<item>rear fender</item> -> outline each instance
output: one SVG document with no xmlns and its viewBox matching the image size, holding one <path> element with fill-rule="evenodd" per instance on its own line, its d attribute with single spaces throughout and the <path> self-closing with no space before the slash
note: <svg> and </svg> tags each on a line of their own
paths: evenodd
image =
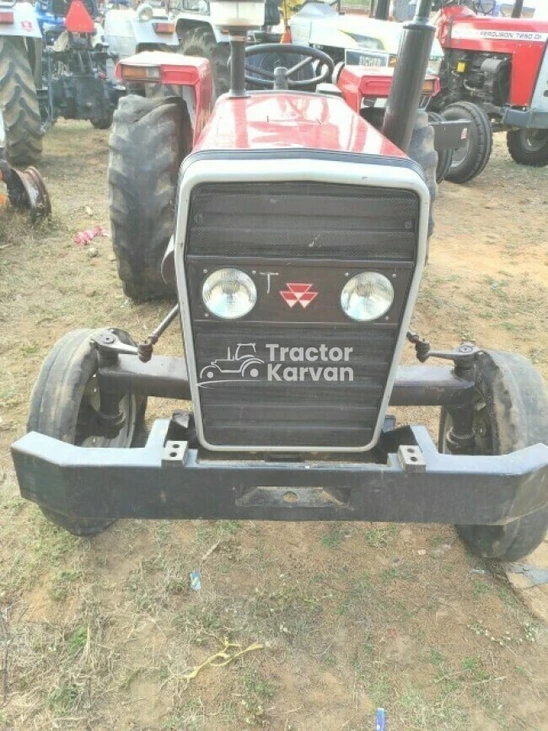
<svg viewBox="0 0 548 731">
<path fill-rule="evenodd" d="M 139 67 L 143 70 L 142 78 L 132 80 L 144 83 L 159 84 L 169 90 L 175 95 L 183 98 L 187 105 L 193 129 L 193 142 L 195 143 L 210 116 L 213 85 L 210 65 L 207 60 L 195 57 L 188 57 L 173 53 L 156 51 L 147 51 L 126 58 L 117 63 L 115 75 L 123 84 L 128 82 L 124 79 L 123 70 L 124 66 Z M 160 79 L 154 78 L 147 82 L 145 71 L 151 68 L 158 68 L 160 72 Z"/>
<path fill-rule="evenodd" d="M 388 98 L 393 76 L 394 69 L 386 67 L 379 68 L 349 65 L 344 67 L 338 77 L 337 84 L 345 101 L 355 112 L 360 113 L 363 99 L 373 99 L 384 100 Z M 434 96 L 440 92 L 440 82 L 438 77 L 431 75 L 427 75 L 423 92 L 423 96 Z"/>
<path fill-rule="evenodd" d="M 13 6 L 7 7 L 6 10 L 13 11 L 14 19 L 13 24 L 0 24 L 0 36 L 5 36 L 42 39 L 42 37 L 35 11 L 32 5 L 26 3 L 17 3 Z"/>
</svg>

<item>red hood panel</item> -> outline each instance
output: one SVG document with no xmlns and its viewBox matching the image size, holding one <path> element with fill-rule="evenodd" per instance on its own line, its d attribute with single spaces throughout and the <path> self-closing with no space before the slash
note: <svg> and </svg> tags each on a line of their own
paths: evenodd
<svg viewBox="0 0 548 731">
<path fill-rule="evenodd" d="M 257 94 L 242 98 L 220 97 L 210 119 L 194 150 L 225 150 L 310 149 L 340 152 L 366 153 L 394 157 L 406 157 L 401 151 L 358 115 L 341 98 L 318 95 L 274 92 Z"/>
</svg>

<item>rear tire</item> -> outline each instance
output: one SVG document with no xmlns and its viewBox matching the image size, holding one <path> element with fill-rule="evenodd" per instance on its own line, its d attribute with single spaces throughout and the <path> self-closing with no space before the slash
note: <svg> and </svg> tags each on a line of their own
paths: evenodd
<svg viewBox="0 0 548 731">
<path fill-rule="evenodd" d="M 436 174 L 438 163 L 438 154 L 434 147 L 434 131 L 429 122 L 427 113 L 422 110 L 418 110 L 416 119 L 408 152 L 409 157 L 419 164 L 423 169 L 425 176 L 425 181 L 430 192 L 430 210 L 428 236 L 432 235 L 434 228 L 434 204 L 437 197 L 438 189 L 436 178 Z"/>
<path fill-rule="evenodd" d="M 548 165 L 548 129 L 521 129 L 507 132 L 507 147 L 511 156 L 516 163 L 528 166 L 539 167 Z"/>
<path fill-rule="evenodd" d="M 442 112 L 442 117 L 449 121 L 466 119 L 471 122 L 468 133 L 468 137 L 466 145 L 453 151 L 451 166 L 445 180 L 459 184 L 466 183 L 479 175 L 488 163 L 492 150 L 493 135 L 490 121 L 483 109 L 477 105 L 469 102 L 457 102 L 446 107 Z"/>
<path fill-rule="evenodd" d="M 229 43 L 218 44 L 211 29 L 204 27 L 199 27 L 185 31 L 178 52 L 184 55 L 206 58 L 210 63 L 213 77 L 213 100 L 230 90 L 230 76 L 228 64 L 230 53 Z"/>
<path fill-rule="evenodd" d="M 174 213 L 178 172 L 188 144 L 184 138 L 184 129 L 191 128 L 186 106 L 182 100 L 160 98 L 150 99 L 130 95 L 121 99 L 114 116 L 114 124 L 110 139 L 110 152 L 108 172 L 109 199 L 113 247 L 118 263 L 118 270 L 125 294 L 136 300 L 144 300 L 174 295 L 174 286 L 165 284 L 161 274 L 161 263 L 174 228 Z"/>
<path fill-rule="evenodd" d="M 474 407 L 475 446 L 472 454 L 483 455 L 505 454 L 539 443 L 546 443 L 548 436 L 548 399 L 545 385 L 541 376 L 525 358 L 516 354 L 492 351 L 482 353 L 477 359 L 476 392 Z M 517 561 L 533 551 L 542 543 L 548 529 L 548 506 L 504 525 L 457 525 L 456 530 L 472 552 L 483 557 L 508 561 Z M 453 421 L 446 409 L 442 409 L 440 422 L 439 441 L 440 452 L 449 452 L 447 435 Z"/>
<path fill-rule="evenodd" d="M 97 352 L 89 341 L 95 330 L 81 329 L 69 332 L 55 344 L 43 364 L 32 392 L 27 429 L 73 444 L 89 447 L 131 447 L 140 444 L 144 430 L 144 415 L 146 407 L 146 399 L 128 394 L 121 400 L 121 408 L 126 412 L 126 422 L 117 436 L 112 438 L 96 436 L 89 430 L 90 420 L 97 405 L 98 393 L 95 378 L 98 365 Z M 77 518 L 40 506 L 45 518 L 77 536 L 91 536 L 100 532 L 115 521 L 109 519 Z M 124 343 L 135 345 L 128 334 L 117 329 L 117 334 Z"/>
<path fill-rule="evenodd" d="M 22 41 L 17 38 L 0 37 L 0 108 L 2 108 L 6 135 L 6 155 L 9 162 L 14 165 L 28 165 L 36 162 L 42 150 L 41 120 L 35 84 L 28 57 Z"/>
</svg>

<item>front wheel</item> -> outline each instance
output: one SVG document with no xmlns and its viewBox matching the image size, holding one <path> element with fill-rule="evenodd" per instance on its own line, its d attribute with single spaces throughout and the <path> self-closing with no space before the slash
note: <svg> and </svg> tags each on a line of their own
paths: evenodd
<svg viewBox="0 0 548 731">
<path fill-rule="evenodd" d="M 476 390 L 474 404 L 474 423 L 475 445 L 472 453 L 478 455 L 490 455 L 505 454 L 539 443 L 546 443 L 548 436 L 548 401 L 545 385 L 541 376 L 525 358 L 516 354 L 492 351 L 480 353 L 477 362 Z M 548 529 L 548 505 L 505 525 L 456 525 L 457 532 L 474 554 L 487 558 L 515 561 L 534 551 L 542 542 Z M 441 413 L 439 436 L 439 452 L 450 453 L 448 435 L 452 426 L 451 414 L 444 408 Z"/>
<path fill-rule="evenodd" d="M 453 151 L 451 164 L 445 179 L 453 183 L 462 184 L 468 182 L 479 175 L 488 163 L 492 150 L 493 137 L 490 121 L 483 109 L 474 103 L 466 102 L 457 102 L 446 107 L 442 112 L 442 117 L 449 121 L 466 120 L 470 122 L 467 139 L 465 145 Z"/>
<path fill-rule="evenodd" d="M 96 330 L 82 329 L 69 332 L 55 344 L 43 364 L 33 390 L 27 427 L 29 431 L 35 431 L 60 440 L 83 447 L 124 448 L 138 445 L 144 434 L 144 414 L 146 407 L 146 399 L 128 393 L 123 395 L 119 403 L 119 410 L 124 416 L 124 422 L 118 434 L 113 437 L 101 436 L 97 418 L 100 401 L 100 395 L 97 377 L 98 359 L 96 350 L 89 340 Z M 108 519 L 86 518 L 76 517 L 41 507 L 42 512 L 49 521 L 78 536 L 91 536 L 100 532 L 114 521 Z M 134 344 L 127 332 L 116 330 L 118 337 L 127 344 Z"/>
<path fill-rule="evenodd" d="M 521 129 L 507 132 L 507 148 L 513 160 L 519 164 L 536 167 L 546 166 L 548 163 L 548 129 Z"/>
</svg>

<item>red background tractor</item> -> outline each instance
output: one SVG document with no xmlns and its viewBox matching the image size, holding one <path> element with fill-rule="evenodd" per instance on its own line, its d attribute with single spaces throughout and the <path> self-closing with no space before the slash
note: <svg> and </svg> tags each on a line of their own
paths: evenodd
<svg viewBox="0 0 548 731">
<path fill-rule="evenodd" d="M 548 164 L 548 20 L 514 17 L 494 17 L 478 15 L 464 1 L 443 2 L 434 20 L 439 40 L 445 52 L 445 60 L 441 78 L 441 92 L 433 101 L 433 109 L 448 114 L 447 105 L 452 105 L 449 117 L 466 116 L 473 121 L 470 139 L 476 151 L 470 150 L 468 155 L 455 156 L 453 172 L 462 177 L 487 156 L 490 149 L 489 122 L 494 130 L 506 130 L 509 153 L 516 162 L 539 167 Z M 514 14 L 518 16 L 523 2 L 517 2 Z"/>
</svg>

